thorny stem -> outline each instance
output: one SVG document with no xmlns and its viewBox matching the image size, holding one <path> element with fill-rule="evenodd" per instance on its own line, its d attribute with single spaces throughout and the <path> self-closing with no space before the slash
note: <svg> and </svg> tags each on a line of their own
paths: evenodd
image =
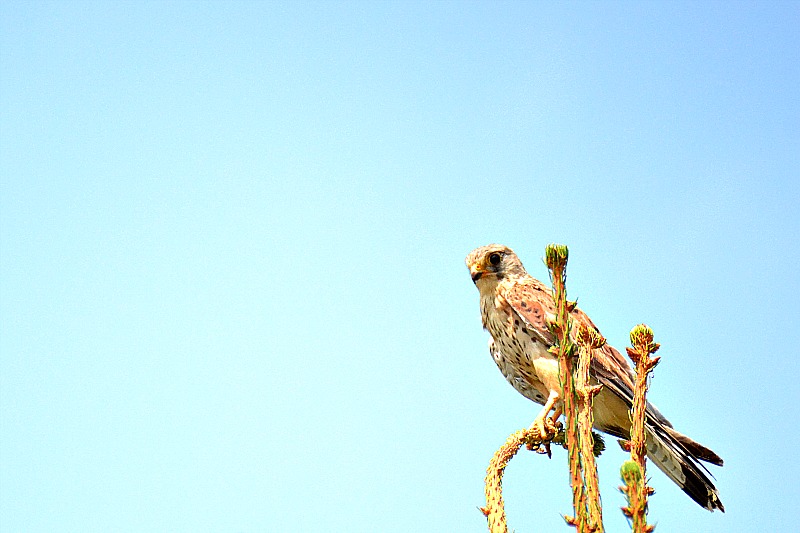
<svg viewBox="0 0 800 533">
<path fill-rule="evenodd" d="M 600 385 L 591 386 L 590 381 L 590 364 L 593 350 L 603 347 L 606 341 L 595 329 L 581 326 L 577 334 L 577 342 L 579 351 L 578 368 L 576 379 L 576 387 L 580 398 L 579 413 L 580 446 L 583 460 L 583 471 L 589 519 L 589 529 L 597 533 L 603 533 L 602 513 L 596 464 L 593 449 L 593 415 L 592 406 L 593 398 L 601 389 Z"/>
<path fill-rule="evenodd" d="M 574 357 L 575 347 L 570 338 L 571 321 L 570 312 L 575 305 L 566 300 L 566 269 L 568 258 L 568 248 L 563 245 L 551 244 L 546 247 L 545 260 L 553 284 L 556 319 L 549 324 L 556 339 L 556 345 L 550 349 L 559 360 L 559 377 L 562 390 L 562 399 L 566 425 L 565 428 L 575 517 L 564 517 L 568 524 L 575 526 L 578 533 L 588 532 L 588 516 L 578 426 L 577 404 L 578 400 L 574 379 Z"/>
<path fill-rule="evenodd" d="M 494 455 L 489 465 L 485 479 L 486 506 L 480 509 L 487 518 L 490 533 L 507 533 L 507 526 L 502 493 L 502 479 L 504 471 L 509 461 L 518 451 L 520 447 L 524 444 L 531 448 L 541 445 L 542 441 L 538 439 L 538 432 L 529 428 L 520 430 L 509 436 L 506 442 Z"/>
<path fill-rule="evenodd" d="M 626 478 L 626 464 L 623 465 L 623 479 L 626 483 L 625 492 L 629 501 L 629 507 L 623 508 L 623 512 L 632 519 L 632 533 L 645 533 L 653 530 L 655 526 L 648 526 L 646 520 L 647 501 L 649 491 L 646 481 L 646 435 L 645 431 L 646 407 L 646 396 L 648 375 L 659 362 L 660 356 L 650 357 L 660 348 L 659 344 L 653 342 L 653 332 L 647 325 L 639 324 L 631 330 L 630 337 L 633 348 L 626 348 L 628 355 L 634 363 L 636 368 L 636 380 L 634 390 L 633 405 L 631 411 L 631 437 L 630 442 L 631 460 L 638 469 L 638 477 L 634 473 L 632 466 L 628 465 Z"/>
<path fill-rule="evenodd" d="M 566 448 L 565 435 L 563 430 L 558 431 L 551 441 L 542 441 L 537 430 L 530 428 L 526 428 L 513 433 L 494 455 L 488 467 L 485 482 L 486 507 L 479 508 L 487 518 L 490 533 L 507 533 L 507 526 L 502 493 L 502 480 L 504 471 L 510 460 L 518 451 L 523 443 L 527 448 L 549 456 L 550 452 L 549 444 L 556 444 Z M 594 447 L 591 454 L 595 457 L 599 456 L 605 448 L 603 440 L 601 435 L 593 432 Z"/>
<path fill-rule="evenodd" d="M 628 506 L 622 508 L 623 514 L 631 520 L 632 524 L 632 532 L 637 533 L 651 533 L 654 529 L 654 525 L 647 525 L 646 520 L 647 500 L 646 502 L 647 490 L 643 474 L 637 462 L 633 460 L 627 460 L 623 464 L 620 470 L 621 477 L 625 485 L 619 488 L 626 495 L 628 502 Z"/>
</svg>

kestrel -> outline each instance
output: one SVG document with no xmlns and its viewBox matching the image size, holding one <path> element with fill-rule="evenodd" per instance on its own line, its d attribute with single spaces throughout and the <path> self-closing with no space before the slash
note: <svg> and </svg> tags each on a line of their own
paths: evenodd
<svg viewBox="0 0 800 533">
<path fill-rule="evenodd" d="M 490 354 L 507 381 L 525 397 L 544 406 L 532 425 L 543 434 L 561 414 L 561 391 L 557 358 L 547 350 L 554 344 L 554 337 L 546 325 L 546 316 L 555 314 L 552 292 L 548 287 L 528 274 L 516 254 L 506 246 L 494 244 L 474 249 L 465 259 L 472 278 L 480 293 L 480 306 L 483 326 L 492 335 L 489 344 Z M 712 451 L 673 429 L 672 424 L 649 402 L 646 409 L 646 438 L 647 456 L 694 501 L 710 511 L 724 509 L 707 469 L 700 461 L 722 466 L 723 460 Z M 629 439 L 630 424 L 629 411 L 632 404 L 635 373 L 622 355 L 609 344 L 594 351 L 591 367 L 592 383 L 603 385 L 601 391 L 595 398 L 593 406 L 594 428 L 622 439 Z M 583 324 L 597 329 L 585 313 L 576 308 L 571 315 L 575 324 Z"/>
</svg>

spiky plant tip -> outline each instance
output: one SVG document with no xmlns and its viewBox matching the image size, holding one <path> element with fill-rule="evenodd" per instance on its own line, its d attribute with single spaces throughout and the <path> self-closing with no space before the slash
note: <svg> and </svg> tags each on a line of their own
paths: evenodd
<svg viewBox="0 0 800 533">
<path fill-rule="evenodd" d="M 621 465 L 620 473 L 622 480 L 628 485 L 632 483 L 640 483 L 642 479 L 642 471 L 639 465 L 634 460 L 627 460 Z"/>
<path fill-rule="evenodd" d="M 576 339 L 579 344 L 587 346 L 592 349 L 600 348 L 606 344 L 606 340 L 595 328 L 581 324 L 578 329 Z"/>
<path fill-rule="evenodd" d="M 545 252 L 545 263 L 551 271 L 562 270 L 566 265 L 569 253 L 566 245 L 552 243 L 547 246 Z"/>
<path fill-rule="evenodd" d="M 649 348 L 653 341 L 654 335 L 652 329 L 645 324 L 639 324 L 632 329 L 630 333 L 630 338 L 632 346 L 638 349 L 639 348 L 644 346 Z"/>
</svg>

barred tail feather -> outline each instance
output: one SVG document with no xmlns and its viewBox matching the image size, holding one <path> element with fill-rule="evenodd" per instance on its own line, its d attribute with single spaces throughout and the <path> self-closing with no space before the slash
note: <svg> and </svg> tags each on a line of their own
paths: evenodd
<svg viewBox="0 0 800 533">
<path fill-rule="evenodd" d="M 647 433 L 647 457 L 691 498 L 700 505 L 710 511 L 718 509 L 724 513 L 724 507 L 719 498 L 718 492 L 707 470 L 698 460 L 702 460 L 721 465 L 723 461 L 715 453 L 669 427 L 653 424 L 648 424 Z"/>
</svg>

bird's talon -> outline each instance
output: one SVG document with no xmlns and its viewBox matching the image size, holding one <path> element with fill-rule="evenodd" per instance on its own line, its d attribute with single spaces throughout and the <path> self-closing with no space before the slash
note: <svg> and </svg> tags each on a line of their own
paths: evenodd
<svg viewBox="0 0 800 533">
<path fill-rule="evenodd" d="M 539 439 L 543 441 L 549 441 L 555 436 L 557 429 L 553 421 L 546 417 L 538 418 L 537 418 L 530 427 L 530 429 L 536 432 Z"/>
</svg>

